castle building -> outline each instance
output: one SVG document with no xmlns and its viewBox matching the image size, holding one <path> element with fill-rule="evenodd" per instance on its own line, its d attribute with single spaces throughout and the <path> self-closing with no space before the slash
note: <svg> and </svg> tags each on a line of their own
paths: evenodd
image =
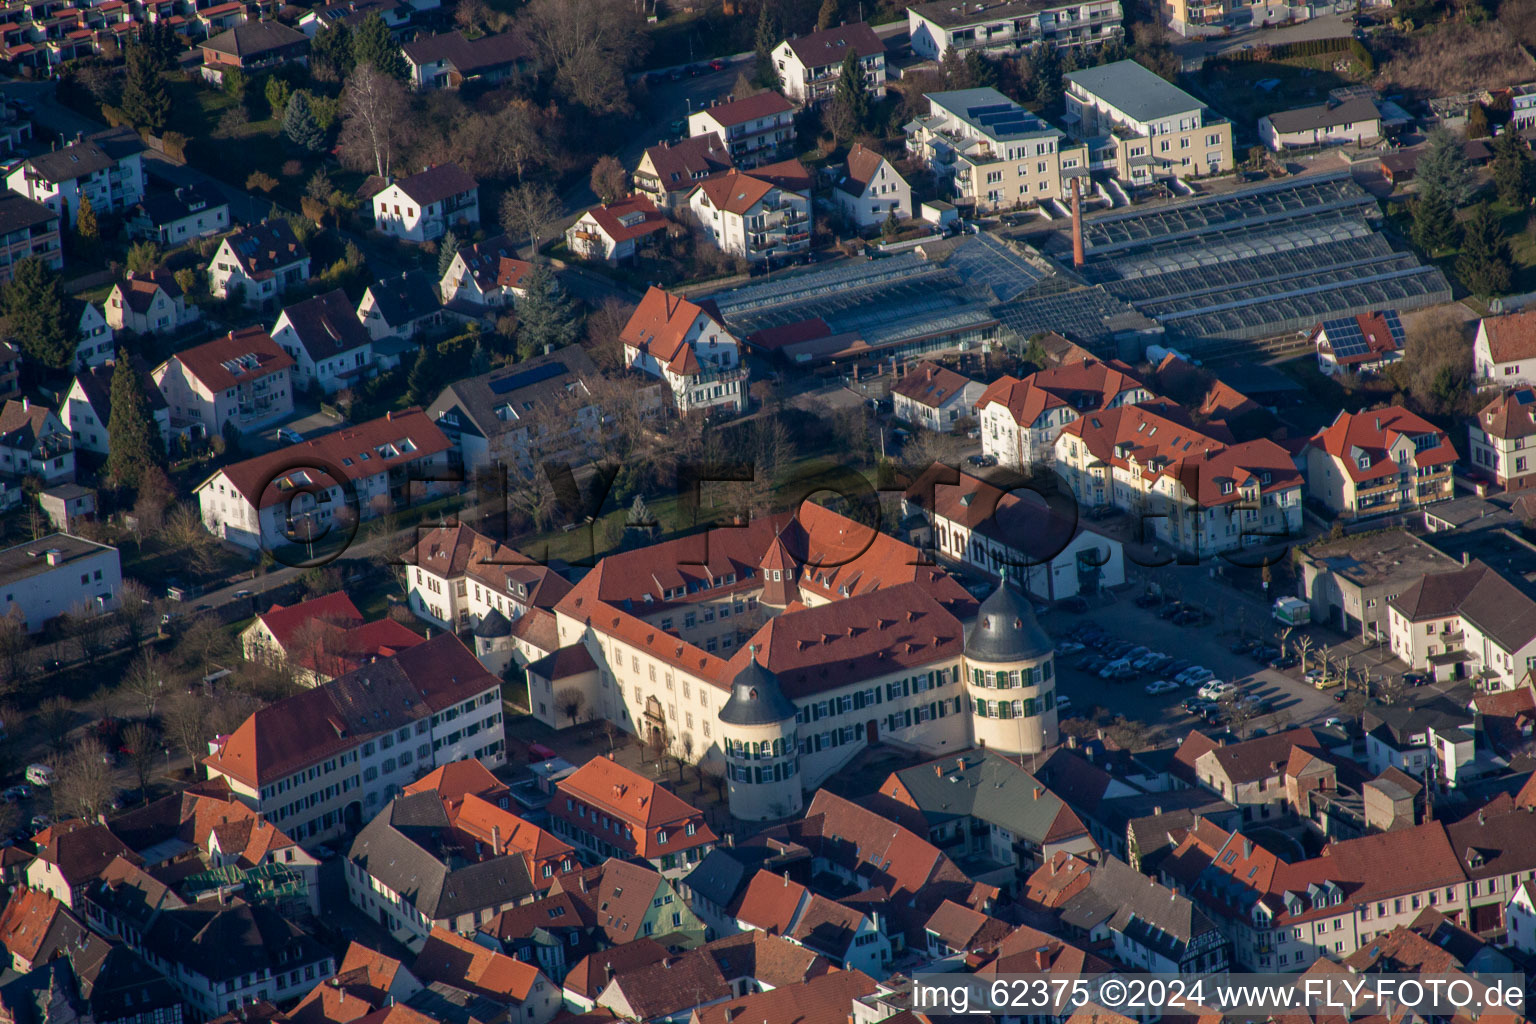
<svg viewBox="0 0 1536 1024">
<path fill-rule="evenodd" d="M 795 515 L 781 514 L 607 556 L 556 603 L 547 656 L 526 666 L 536 716 L 557 729 L 573 723 L 560 709 L 575 705 L 687 760 L 719 764 L 728 776 L 731 813 L 744 820 L 772 820 L 798 813 L 805 798 L 863 750 L 886 741 L 936 757 L 982 744 L 1003 754 L 1036 753 L 1058 742 L 1053 647 L 1024 597 L 1006 579 L 981 605 L 914 547 L 808 502 Z"/>
</svg>

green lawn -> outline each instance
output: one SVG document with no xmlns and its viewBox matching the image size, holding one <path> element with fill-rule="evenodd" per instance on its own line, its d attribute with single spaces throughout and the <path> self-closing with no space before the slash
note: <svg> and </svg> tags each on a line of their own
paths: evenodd
<svg viewBox="0 0 1536 1024">
<path fill-rule="evenodd" d="M 1295 58 L 1284 61 L 1207 61 L 1201 71 L 1192 77 L 1192 83 L 1217 110 L 1232 120 L 1240 136 L 1246 139 L 1254 138 L 1258 118 L 1277 111 L 1326 102 L 1332 89 L 1362 81 L 1367 77 L 1363 68 L 1346 52 Z M 1277 82 L 1270 89 L 1259 89 L 1260 82 Z M 1342 71 L 1335 68 L 1336 61 L 1344 67 Z"/>
<path fill-rule="evenodd" d="M 196 79 L 168 76 L 166 82 L 173 102 L 170 129 L 188 137 L 187 160 L 216 177 L 243 188 L 249 173 L 259 170 L 278 178 L 279 184 L 271 197 L 286 207 L 297 208 L 307 181 L 321 162 L 309 155 L 300 160 L 300 174 L 284 176 L 284 165 L 300 157 L 282 140 L 280 120 L 269 117 L 252 119 L 225 132 L 220 131 L 221 121 L 237 102 L 234 96 L 220 88 L 212 87 Z M 255 78 L 247 85 L 247 109 L 265 114 L 268 105 L 260 92 L 265 79 Z M 230 159 L 232 153 L 238 154 L 238 159 Z"/>
</svg>

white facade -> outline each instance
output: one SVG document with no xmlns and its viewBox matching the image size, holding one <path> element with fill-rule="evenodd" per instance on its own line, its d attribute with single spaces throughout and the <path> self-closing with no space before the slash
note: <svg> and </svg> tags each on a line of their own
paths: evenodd
<svg viewBox="0 0 1536 1024">
<path fill-rule="evenodd" d="M 1484 673 L 1489 689 L 1512 690 L 1528 672 L 1536 671 L 1536 634 L 1513 641 L 1500 641 L 1470 617 L 1460 612 L 1444 617 L 1412 621 L 1394 604 L 1389 606 L 1389 631 L 1391 650 L 1399 658 L 1417 670 L 1429 670 L 1433 656 L 1464 652 L 1465 658 L 1461 665 L 1461 674 L 1467 678 Z M 1511 600 L 1523 599 L 1511 586 Z"/>
<path fill-rule="evenodd" d="M 78 326 L 79 336 L 75 351 L 75 369 L 100 366 L 114 359 L 114 332 L 101 312 L 94 304 L 87 302 L 82 305 Z"/>
<path fill-rule="evenodd" d="M 999 2 L 967 4 L 961 7 L 944 2 L 915 5 L 907 9 L 908 29 L 913 53 L 928 59 L 941 60 L 951 48 L 996 53 L 1022 50 L 1045 41 L 1058 48 L 1099 43 L 1123 34 L 1121 4 L 1116 0 L 1099 0 L 1038 6 L 1009 0 Z"/>
<path fill-rule="evenodd" d="M 1086 529 L 1082 530 L 1046 563 L 1015 545 L 982 534 L 969 527 L 940 515 L 933 515 L 936 547 L 941 556 L 976 568 L 994 576 L 1005 569 L 1035 597 L 1050 602 L 1065 600 L 1091 589 L 1095 591 L 1118 587 L 1126 582 L 1123 546 L 1118 540 Z"/>
<path fill-rule="evenodd" d="M 98 217 L 110 213 L 123 213 L 144 199 L 145 183 L 141 152 L 121 156 L 111 165 L 96 167 L 98 161 L 90 160 L 91 172 L 70 178 L 56 172 L 57 159 L 74 147 L 38 157 L 37 162 L 46 164 L 48 171 L 41 174 L 30 160 L 19 165 L 6 176 L 5 183 L 11 190 L 49 207 L 71 228 L 76 224 L 82 197 L 88 199 L 93 211 Z M 96 147 L 91 143 L 86 143 L 93 151 Z"/>
<path fill-rule="evenodd" d="M 383 233 L 405 241 L 420 243 L 441 237 L 452 228 L 471 228 L 479 223 L 478 189 L 425 204 L 419 204 L 402 190 L 398 184 L 391 184 L 372 199 L 376 227 Z"/>
<path fill-rule="evenodd" d="M 72 436 L 75 448 L 103 455 L 108 454 L 108 434 L 107 427 L 111 407 L 98 409 L 93 405 L 77 377 L 72 383 L 64 401 L 60 419 Z M 168 442 L 171 436 L 169 408 L 164 405 L 152 410 L 153 423 L 163 443 Z"/>
<path fill-rule="evenodd" d="M 901 220 L 913 217 L 913 209 L 910 185 L 887 159 L 880 158 L 878 169 L 865 181 L 850 181 L 846 176 L 834 187 L 831 194 L 840 212 L 860 229 L 879 227 L 892 215 Z"/>
<path fill-rule="evenodd" d="M 785 40 L 772 51 L 771 58 L 776 66 L 783 91 L 788 98 L 800 104 L 819 103 L 831 95 L 841 74 L 843 56 L 824 64 L 808 65 L 797 51 L 797 47 L 820 53 L 828 48 L 812 44 L 812 40 L 837 33 L 839 29 L 827 29 L 813 34 L 808 40 Z M 886 63 L 883 47 L 879 52 L 859 58 L 869 93 L 876 98 L 884 97 L 886 90 Z M 871 30 L 861 22 L 857 27 L 867 34 Z"/>
<path fill-rule="evenodd" d="M 1497 355 L 1489 333 L 1489 323 L 1497 318 L 1484 318 L 1479 324 L 1473 348 L 1474 366 L 1474 378 L 1477 383 L 1501 387 L 1512 387 L 1536 384 L 1536 338 L 1521 344 L 1499 345 Z M 1500 318 L 1511 322 L 1515 318 L 1536 317 L 1536 312 L 1522 312 Z M 1501 324 L 1503 330 L 1510 329 Z"/>
<path fill-rule="evenodd" d="M 272 339 L 295 359 L 294 378 L 304 388 L 316 383 L 326 395 L 331 395 L 344 388 L 356 386 L 362 379 L 372 373 L 374 357 L 371 335 L 366 343 L 324 357 L 317 361 L 303 343 L 285 311 L 280 315 L 271 332 Z"/>
<path fill-rule="evenodd" d="M 121 568 L 117 549 L 63 533 L 43 537 L 39 540 L 0 551 L 0 614 L 24 616 L 29 632 L 37 632 L 50 620 L 62 614 L 74 614 L 83 609 L 97 613 L 113 612 L 120 606 Z"/>
<path fill-rule="evenodd" d="M 688 204 L 702 232 L 723 251 L 758 263 L 772 257 L 810 250 L 811 204 L 808 195 L 775 186 L 749 205 L 719 203 L 711 198 L 710 191 L 701 186 L 689 194 Z"/>
<path fill-rule="evenodd" d="M 985 385 L 978 381 L 966 380 L 964 385 L 935 404 L 925 403 L 901 392 L 893 391 L 891 395 L 894 415 L 924 429 L 941 432 L 948 432 L 962 419 L 973 415 L 975 404 L 985 390 Z"/>
<path fill-rule="evenodd" d="M 1536 899 L 1531 881 L 1527 880 L 1514 892 L 1505 908 L 1506 943 L 1525 954 L 1536 954 Z M 1527 115 L 1536 121 L 1536 101 L 1527 108 L 1531 113 Z"/>
<path fill-rule="evenodd" d="M 308 281 L 310 276 L 310 258 L 307 253 L 289 262 L 276 267 L 270 272 L 251 276 L 227 238 L 222 241 L 209 266 L 210 292 L 215 298 L 227 298 L 231 290 L 238 289 L 246 306 L 260 306 L 275 300 L 287 290 Z"/>
</svg>

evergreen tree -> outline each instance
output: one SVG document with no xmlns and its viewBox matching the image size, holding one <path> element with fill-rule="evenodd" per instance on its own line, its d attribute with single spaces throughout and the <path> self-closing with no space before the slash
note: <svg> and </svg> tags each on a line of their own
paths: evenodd
<svg viewBox="0 0 1536 1024">
<path fill-rule="evenodd" d="M 952 90 L 968 88 L 970 84 L 970 70 L 957 48 L 949 46 L 941 59 L 939 70 L 946 88 Z"/>
<path fill-rule="evenodd" d="M 1509 288 L 1512 275 L 1512 255 L 1499 218 L 1485 202 L 1477 206 L 1466 223 L 1457 269 L 1463 283 L 1476 294 L 1489 296 L 1506 292 Z"/>
<path fill-rule="evenodd" d="M 447 274 L 452 263 L 460 248 L 460 243 L 453 231 L 449 230 L 445 233 L 439 245 L 437 268 L 437 275 L 439 280 Z"/>
<path fill-rule="evenodd" d="M 1489 137 L 1491 133 L 1487 111 L 1480 102 L 1472 102 L 1467 111 L 1467 117 L 1466 138 L 1471 139 L 1480 139 Z"/>
<path fill-rule="evenodd" d="M 39 258 L 26 258 L 15 264 L 11 281 L 0 295 L 0 305 L 9 321 L 10 332 L 31 361 L 48 369 L 65 370 L 72 368 L 77 340 L 77 328 L 66 321 L 65 300 L 58 275 Z"/>
<path fill-rule="evenodd" d="M 1420 197 L 1425 196 L 1432 192 L 1438 192 L 1444 196 L 1453 208 L 1460 208 L 1470 202 L 1475 189 L 1471 171 L 1463 151 L 1461 138 L 1443 127 L 1431 131 L 1427 148 L 1416 164 L 1415 171 Z"/>
<path fill-rule="evenodd" d="M 1063 71 L 1059 53 L 1053 45 L 1042 42 L 1031 49 L 1029 57 L 1030 76 L 1029 99 L 1037 109 L 1047 108 L 1059 101 L 1062 95 L 1062 77 Z"/>
<path fill-rule="evenodd" d="M 409 72 L 403 53 L 380 14 L 376 12 L 367 16 L 361 23 L 352 39 L 352 55 L 354 63 L 371 65 L 381 72 L 402 81 L 407 79 Z"/>
<path fill-rule="evenodd" d="M 407 385 L 411 401 L 416 405 L 424 406 L 431 400 L 435 382 L 435 373 L 429 355 L 428 346 L 422 346 L 408 376 Z"/>
<path fill-rule="evenodd" d="M 319 29 L 311 41 L 310 52 L 311 67 L 336 81 L 341 81 L 349 75 L 355 65 L 353 53 L 353 39 L 350 29 L 342 22 L 331 27 Z"/>
<path fill-rule="evenodd" d="M 1496 138 L 1494 146 L 1495 156 L 1492 167 L 1492 176 L 1500 199 L 1507 204 L 1518 207 L 1528 206 L 1532 198 L 1532 171 L 1529 151 L 1512 130 L 1507 129 Z"/>
<path fill-rule="evenodd" d="M 121 106 L 124 116 L 136 127 L 145 128 L 156 134 L 163 130 L 169 118 L 171 101 L 151 51 L 143 45 L 134 44 L 128 47 Z"/>
<path fill-rule="evenodd" d="M 110 408 L 108 424 L 108 456 L 105 469 L 108 479 L 118 487 L 137 487 L 145 472 L 160 463 L 160 439 L 152 418 L 140 371 L 133 366 L 125 350 L 119 350 L 110 388 Z"/>
<path fill-rule="evenodd" d="M 76 216 L 76 233 L 80 239 L 88 243 L 93 243 L 100 238 L 99 224 L 88 196 L 82 192 Z"/>
<path fill-rule="evenodd" d="M 288 100 L 282 124 L 283 135 L 294 145 L 310 153 L 317 153 L 325 150 L 328 137 L 314 114 L 308 91 L 298 89 Z"/>
<path fill-rule="evenodd" d="M 151 55 L 155 67 L 161 71 L 169 71 L 175 69 L 176 59 L 182 48 L 172 27 L 166 21 L 157 21 L 143 28 L 140 34 L 140 42 Z"/>
<path fill-rule="evenodd" d="M 1422 196 L 1414 205 L 1412 232 L 1414 242 L 1428 254 L 1453 248 L 1458 244 L 1460 233 L 1454 210 L 1447 198 L 1439 191 L 1432 191 Z"/>
<path fill-rule="evenodd" d="M 993 62 L 977 50 L 972 50 L 965 56 L 965 64 L 968 75 L 974 87 L 995 87 L 998 83 L 998 74 Z"/>
<path fill-rule="evenodd" d="M 489 355 L 481 339 L 477 338 L 469 363 L 469 376 L 479 376 L 489 372 L 491 367 Z"/>
<path fill-rule="evenodd" d="M 855 51 L 851 47 L 844 56 L 837 81 L 834 88 L 833 101 L 842 108 L 845 116 L 855 132 L 864 130 L 868 124 L 870 116 L 870 96 L 863 67 Z"/>
<path fill-rule="evenodd" d="M 770 89 L 779 89 L 782 83 L 772 57 L 773 49 L 781 39 L 781 24 L 772 9 L 771 3 L 765 2 L 760 10 L 755 36 L 756 71 L 755 78 L 758 85 Z"/>
<path fill-rule="evenodd" d="M 545 263 L 536 259 L 525 280 L 526 296 L 517 307 L 518 320 L 517 356 L 521 360 L 573 343 L 577 335 L 573 301 L 569 299 Z"/>
</svg>

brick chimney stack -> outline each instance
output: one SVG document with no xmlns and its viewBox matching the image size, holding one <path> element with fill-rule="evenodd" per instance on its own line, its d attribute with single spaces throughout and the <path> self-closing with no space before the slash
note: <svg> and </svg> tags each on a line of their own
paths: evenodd
<svg viewBox="0 0 1536 1024">
<path fill-rule="evenodd" d="M 1072 218 L 1073 261 L 1075 268 L 1081 269 L 1085 261 L 1085 253 L 1082 232 L 1081 207 L 1081 178 L 1075 175 L 1072 180 L 1071 212 Z"/>
</svg>

